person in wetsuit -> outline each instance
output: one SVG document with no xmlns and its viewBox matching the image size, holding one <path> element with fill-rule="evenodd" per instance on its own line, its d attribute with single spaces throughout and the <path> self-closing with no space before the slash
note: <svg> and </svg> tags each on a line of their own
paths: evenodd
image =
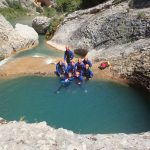
<svg viewBox="0 0 150 150">
<path fill-rule="evenodd" d="M 64 53 L 64 59 L 67 63 L 69 65 L 71 61 L 74 57 L 74 56 L 73 52 L 68 48 L 70 47 L 66 47 L 66 51 Z"/>
<path fill-rule="evenodd" d="M 75 64 L 76 72 L 77 70 L 80 74 L 81 76 L 83 74 L 84 64 L 85 63 L 83 63 L 81 58 L 78 58 L 78 62 Z"/>
<path fill-rule="evenodd" d="M 72 61 L 71 62 L 68 66 L 66 70 L 66 74 L 67 74 L 71 73 L 73 77 L 74 75 L 75 77 L 76 71 L 75 63 L 76 62 Z"/>
<path fill-rule="evenodd" d="M 76 71 L 76 74 L 74 78 L 76 84 L 81 85 L 83 81 L 83 78 L 81 74 L 79 73 L 81 72 Z"/>
<path fill-rule="evenodd" d="M 65 74 L 66 68 L 65 63 L 64 63 L 61 61 L 59 61 L 56 65 L 56 73 L 60 78 L 64 78 L 63 77 Z"/>
<path fill-rule="evenodd" d="M 83 71 L 83 75 L 86 79 L 87 80 L 91 79 L 93 76 L 93 74 L 91 70 L 90 69 L 88 64 L 86 64 L 84 70 Z"/>
<path fill-rule="evenodd" d="M 86 56 L 83 61 L 83 62 L 86 67 L 86 64 L 88 64 L 90 68 L 92 67 L 92 63 L 91 62 L 88 58 L 87 56 Z"/>
</svg>

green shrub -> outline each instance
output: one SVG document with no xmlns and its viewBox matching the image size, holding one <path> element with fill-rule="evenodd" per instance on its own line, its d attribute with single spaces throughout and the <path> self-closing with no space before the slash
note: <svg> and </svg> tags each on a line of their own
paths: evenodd
<svg viewBox="0 0 150 150">
<path fill-rule="evenodd" d="M 56 8 L 58 12 L 69 12 L 69 13 L 74 11 L 78 9 L 81 3 L 81 0 L 58 0 L 56 1 L 57 3 L 57 7 Z"/>
<path fill-rule="evenodd" d="M 54 17 L 57 13 L 55 8 L 44 7 L 43 15 L 49 17 L 49 18 Z"/>
<path fill-rule="evenodd" d="M 26 10 L 23 8 L 22 7 L 20 3 L 20 1 L 11 1 L 11 2 L 8 0 L 6 0 L 9 5 L 9 8 L 0 9 L 0 12 L 6 19 L 11 20 L 12 19 L 26 14 L 27 10 Z"/>
<path fill-rule="evenodd" d="M 60 25 L 64 18 L 62 17 L 53 17 L 55 18 L 51 19 L 50 24 L 48 30 L 46 34 L 46 39 L 49 40 L 51 39 L 58 27 Z"/>
<path fill-rule="evenodd" d="M 148 18 L 144 12 L 139 12 L 137 16 L 138 19 L 148 19 Z"/>
<path fill-rule="evenodd" d="M 10 8 L 3 8 L 5 9 L 0 9 L 0 13 L 7 19 L 10 20 L 16 18 L 20 16 L 22 16 L 26 14 L 26 10 L 22 10 Z"/>
</svg>

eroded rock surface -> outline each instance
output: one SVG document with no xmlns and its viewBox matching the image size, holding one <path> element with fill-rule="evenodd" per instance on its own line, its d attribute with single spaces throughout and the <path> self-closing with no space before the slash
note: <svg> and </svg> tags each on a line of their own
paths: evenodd
<svg viewBox="0 0 150 150">
<path fill-rule="evenodd" d="M 11 24 L 1 15 L 0 16 L 0 55 L 5 57 L 10 55 L 14 52 L 24 49 L 30 48 L 38 44 L 38 35 L 34 29 L 33 28 L 26 25 L 18 24 L 17 23 L 14 29 Z"/>
<path fill-rule="evenodd" d="M 120 150 L 128 149 L 149 150 L 150 148 L 150 134 L 149 132 L 138 134 L 103 134 L 91 135 L 93 134 L 86 135 L 82 135 L 76 134 L 71 131 L 66 130 L 61 128 L 59 129 L 55 129 L 51 127 L 46 125 L 46 122 L 36 123 L 32 124 L 28 124 L 24 122 L 15 122 L 17 121 L 10 122 L 6 122 L 4 120 L 0 121 L 0 149 L 3 150 L 11 150 L 24 150 L 77 150 L 99 150 L 97 149 Z"/>
<path fill-rule="evenodd" d="M 38 16 L 34 18 L 32 22 L 32 26 L 37 32 L 42 34 L 46 33 L 47 30 L 50 24 L 50 20 L 52 20 L 50 18 L 43 16 Z"/>
</svg>

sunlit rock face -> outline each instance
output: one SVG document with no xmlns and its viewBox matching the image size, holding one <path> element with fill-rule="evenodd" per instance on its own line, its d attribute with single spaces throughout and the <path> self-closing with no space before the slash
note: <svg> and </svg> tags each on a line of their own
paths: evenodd
<svg viewBox="0 0 150 150">
<path fill-rule="evenodd" d="M 68 150 L 87 150 L 108 149 L 113 149 L 117 150 L 126 149 L 137 149 L 141 150 L 150 148 L 150 134 L 149 132 L 138 134 L 105 134 L 100 134 L 94 135 L 90 134 L 86 135 L 82 135 L 76 134 L 71 131 L 66 130 L 61 128 L 59 129 L 55 129 L 51 127 L 46 125 L 46 122 L 36 123 L 32 124 L 28 124 L 24 122 L 15 122 L 17 121 L 8 122 L 1 118 L 0 123 L 0 135 L 0 149 L 8 149 L 17 150 L 26 149 L 35 150 L 33 149 L 39 150 L 43 149 L 44 150 L 55 150 L 59 149 L 59 150 L 63 149 Z"/>
<path fill-rule="evenodd" d="M 11 24 L 1 15 L 0 16 L 0 52 L 1 56 L 5 56 L 5 57 L 10 55 L 14 52 L 24 49 L 30 48 L 35 45 L 38 44 L 38 35 L 34 29 L 33 28 L 26 25 L 18 24 L 17 23 L 14 29 Z"/>
<path fill-rule="evenodd" d="M 47 32 L 45 31 L 47 31 L 50 24 L 50 21 L 51 19 L 47 17 L 43 16 L 38 16 L 34 18 L 32 22 L 32 26 L 38 33 L 43 34 Z"/>
</svg>

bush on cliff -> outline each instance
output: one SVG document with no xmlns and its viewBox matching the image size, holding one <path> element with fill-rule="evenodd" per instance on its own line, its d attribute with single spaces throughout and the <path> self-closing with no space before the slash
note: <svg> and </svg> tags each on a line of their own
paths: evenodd
<svg viewBox="0 0 150 150">
<path fill-rule="evenodd" d="M 18 16 L 22 16 L 26 14 L 27 10 L 26 10 L 23 8 L 22 7 L 19 1 L 11 1 L 11 2 L 8 0 L 7 1 L 8 5 L 9 3 L 9 8 L 0 9 L 0 13 L 7 19 L 9 20 L 15 18 L 20 17 Z"/>
<path fill-rule="evenodd" d="M 48 29 L 46 35 L 46 39 L 49 40 L 51 39 L 58 27 L 63 20 L 64 19 L 61 15 L 60 17 L 54 17 L 51 21 Z"/>
</svg>

